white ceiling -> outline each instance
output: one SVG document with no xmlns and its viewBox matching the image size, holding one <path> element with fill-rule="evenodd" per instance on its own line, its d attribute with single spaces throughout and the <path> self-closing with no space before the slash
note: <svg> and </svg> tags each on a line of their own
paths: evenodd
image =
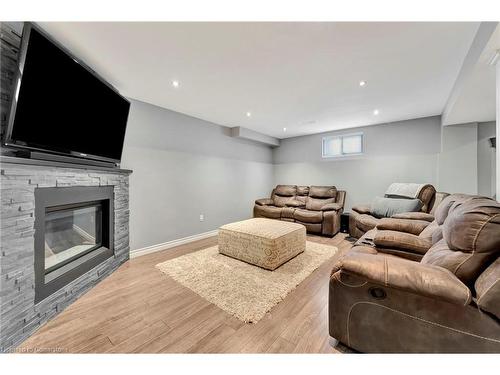
<svg viewBox="0 0 500 375">
<path fill-rule="evenodd" d="M 461 124 L 471 122 L 479 122 L 494 121 L 496 118 L 496 77 L 495 66 L 489 65 L 489 63 L 496 50 L 500 49 L 500 27 L 498 25 L 479 58 L 472 71 L 464 81 L 457 98 L 443 125 Z"/>
<path fill-rule="evenodd" d="M 458 72 L 476 31 L 480 23 L 338 23 L 141 23 L 106 23 L 40 23 L 42 27 L 127 96 L 229 127 L 241 126 L 280 138 L 441 114 Z M 172 79 L 180 82 L 180 88 L 171 87 Z M 366 80 L 367 86 L 360 88 L 359 80 Z M 377 117 L 372 114 L 375 108 L 381 112 Z M 253 114 L 249 119 L 245 114 L 249 111 Z"/>
</svg>

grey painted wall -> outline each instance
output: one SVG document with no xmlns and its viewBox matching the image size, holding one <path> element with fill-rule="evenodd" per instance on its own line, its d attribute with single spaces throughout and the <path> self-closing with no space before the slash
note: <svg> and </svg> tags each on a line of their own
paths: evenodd
<svg viewBox="0 0 500 375">
<path fill-rule="evenodd" d="M 442 149 L 438 159 L 438 185 L 440 190 L 452 193 L 458 192 L 470 194 L 477 194 L 478 190 L 477 157 L 477 123 L 448 126 L 442 127 Z"/>
<path fill-rule="evenodd" d="M 477 129 L 477 162 L 478 184 L 478 194 L 490 197 L 494 197 L 496 190 L 496 150 L 490 146 L 490 142 L 489 139 L 496 136 L 496 125 L 495 121 L 489 122 L 479 123 Z"/>
<path fill-rule="evenodd" d="M 354 204 L 371 202 L 376 195 L 383 195 L 388 185 L 394 181 L 431 183 L 437 184 L 437 161 L 441 146 L 441 121 L 439 116 L 431 117 L 325 133 L 282 140 L 280 147 L 274 150 L 274 182 L 288 184 L 332 184 L 347 191 L 347 211 Z M 365 142 L 365 154 L 359 157 L 323 159 L 321 155 L 321 144 L 323 136 L 353 133 L 360 131 L 364 132 Z"/>
<path fill-rule="evenodd" d="M 272 151 L 270 147 L 247 141 L 230 137 L 229 129 L 198 119 L 138 101 L 132 101 L 121 167 L 132 169 L 133 173 L 130 177 L 130 238 L 132 251 L 141 248 L 213 230 L 226 223 L 251 217 L 254 199 L 268 195 L 273 183 Z M 205 222 L 199 222 L 199 214 L 205 214 Z"/>
</svg>

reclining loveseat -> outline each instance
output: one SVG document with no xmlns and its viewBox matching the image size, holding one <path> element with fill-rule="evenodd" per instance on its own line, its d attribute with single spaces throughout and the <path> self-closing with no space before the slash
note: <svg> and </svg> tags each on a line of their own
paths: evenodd
<svg viewBox="0 0 500 375">
<path fill-rule="evenodd" d="M 333 236 L 339 232 L 340 228 L 340 216 L 343 211 L 346 193 L 345 191 L 337 190 L 335 186 L 307 186 L 285 185 L 277 185 L 273 190 L 270 198 L 259 199 L 255 201 L 253 213 L 254 217 L 261 217 L 286 221 L 295 222 L 302 224 L 306 227 L 307 232 L 325 235 L 326 236 Z"/>
</svg>

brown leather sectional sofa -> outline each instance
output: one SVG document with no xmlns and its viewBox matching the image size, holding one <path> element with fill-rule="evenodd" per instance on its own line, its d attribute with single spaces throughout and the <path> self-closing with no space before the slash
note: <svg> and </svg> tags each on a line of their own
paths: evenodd
<svg viewBox="0 0 500 375">
<path fill-rule="evenodd" d="M 461 194 L 454 194 L 444 198 L 435 211 L 434 220 L 430 221 L 428 215 L 416 213 L 382 221 L 377 228 L 380 238 L 387 242 L 379 242 L 376 237 L 374 246 L 356 245 L 342 257 L 332 271 L 329 293 L 329 329 L 330 335 L 351 348 L 363 352 L 500 352 L 500 204 L 492 199 Z M 422 248 L 420 262 L 402 258 L 398 252 L 386 251 L 391 248 L 402 249 L 410 243 L 409 236 L 424 237 L 429 249 Z"/>
<path fill-rule="evenodd" d="M 352 211 L 349 216 L 349 233 L 351 237 L 358 238 L 362 237 L 365 233 L 374 228 L 381 220 L 370 214 L 370 205 L 365 204 L 361 204 L 352 207 Z M 438 204 L 449 194 L 437 192 L 433 185 L 427 183 L 420 191 L 417 197 L 423 203 L 421 212 L 434 214 L 433 213 Z"/>
<path fill-rule="evenodd" d="M 259 199 L 255 201 L 255 205 L 253 211 L 254 217 L 262 217 L 300 223 L 304 225 L 308 232 L 329 236 L 333 236 L 340 231 L 340 216 L 343 210 L 346 195 L 345 191 L 337 190 L 335 186 L 307 186 L 285 185 L 277 185 L 273 190 L 270 198 Z"/>
</svg>

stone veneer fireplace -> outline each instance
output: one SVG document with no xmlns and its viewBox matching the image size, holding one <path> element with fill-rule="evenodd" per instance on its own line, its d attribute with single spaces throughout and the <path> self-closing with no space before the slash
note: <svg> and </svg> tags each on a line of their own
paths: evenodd
<svg viewBox="0 0 500 375">
<path fill-rule="evenodd" d="M 0 284 L 0 351 L 5 352 L 13 349 L 33 333 L 36 329 L 56 315 L 129 258 L 129 234 L 128 179 L 130 171 L 70 165 L 1 156 L 1 203 Z"/>
</svg>

